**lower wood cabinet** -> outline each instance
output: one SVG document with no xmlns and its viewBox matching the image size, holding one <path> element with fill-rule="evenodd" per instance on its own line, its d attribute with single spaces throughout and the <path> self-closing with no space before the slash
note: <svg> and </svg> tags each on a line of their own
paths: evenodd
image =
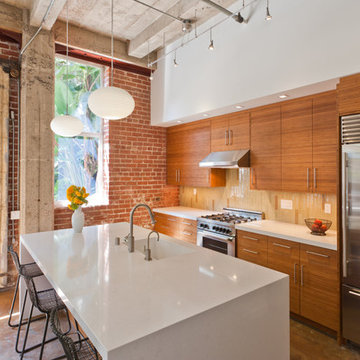
<svg viewBox="0 0 360 360">
<path fill-rule="evenodd" d="M 188 219 L 156 212 L 154 213 L 156 221 L 154 226 L 154 230 L 158 232 L 175 238 L 181 240 L 196 244 L 197 230 L 197 221 Z"/>
<path fill-rule="evenodd" d="M 290 305 L 290 311 L 303 317 L 313 321 L 338 332 L 339 328 L 340 309 L 339 298 L 339 286 L 338 255 L 336 251 L 298 243 L 273 237 L 256 234 L 237 230 L 237 257 L 249 261 L 262 265 L 289 275 Z"/>
</svg>

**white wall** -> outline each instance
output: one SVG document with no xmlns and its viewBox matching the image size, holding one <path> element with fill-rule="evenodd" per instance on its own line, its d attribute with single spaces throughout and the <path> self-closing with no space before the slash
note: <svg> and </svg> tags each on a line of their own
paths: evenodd
<svg viewBox="0 0 360 360">
<path fill-rule="evenodd" d="M 265 0 L 255 0 L 252 5 L 246 8 L 246 15 L 250 10 L 253 14 L 248 24 L 240 24 L 231 19 L 213 29 L 215 51 L 208 51 L 209 35 L 204 35 L 177 50 L 178 67 L 174 68 L 172 55 L 159 62 L 152 85 L 152 124 L 157 125 L 171 125 L 177 120 L 190 121 L 202 118 L 204 112 L 214 115 L 235 110 L 234 105 L 240 103 L 249 107 L 279 101 L 275 94 L 286 92 L 294 97 L 334 88 L 338 77 L 360 72 L 360 19 L 360 0 L 270 0 L 270 9 L 273 16 L 273 21 L 265 21 Z M 243 4 L 240 0 L 232 7 L 233 11 L 240 9 Z M 166 51 L 172 50 L 178 43 L 167 47 Z M 224 17 L 221 13 L 216 19 L 211 20 L 211 23 Z M 210 21 L 200 28 L 209 28 Z M 318 84 L 312 88 L 307 85 Z M 251 0 L 245 0 L 247 5 Z"/>
</svg>

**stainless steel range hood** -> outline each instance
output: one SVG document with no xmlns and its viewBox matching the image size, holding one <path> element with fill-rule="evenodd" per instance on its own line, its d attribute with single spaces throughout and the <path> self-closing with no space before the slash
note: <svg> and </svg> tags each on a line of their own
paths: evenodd
<svg viewBox="0 0 360 360">
<path fill-rule="evenodd" d="M 237 150 L 231 151 L 213 152 L 211 153 L 199 163 L 199 167 L 216 168 L 233 168 L 246 167 L 250 167 L 250 150 L 246 149 L 247 150 Z"/>
</svg>

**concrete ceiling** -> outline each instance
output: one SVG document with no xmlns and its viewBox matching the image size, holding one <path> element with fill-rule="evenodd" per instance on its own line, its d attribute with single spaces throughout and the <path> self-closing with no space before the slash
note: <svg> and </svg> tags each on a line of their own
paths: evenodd
<svg viewBox="0 0 360 360">
<path fill-rule="evenodd" d="M 152 51 L 157 50 L 163 46 L 165 37 L 166 45 L 183 36 L 182 26 L 180 22 L 147 7 L 132 0 L 114 0 L 114 38 L 128 42 L 128 55 L 138 58 L 142 58 L 148 54 L 148 47 Z M 74 25 L 107 36 L 111 35 L 110 22 L 110 0 L 68 0 L 69 14 L 69 22 Z M 220 12 L 201 0 L 142 0 L 147 4 L 178 17 L 185 19 L 195 19 L 195 11 L 198 26 Z M 34 26 L 39 26 L 51 0 L 3 0 L 3 2 L 18 7 L 30 9 L 30 23 Z M 65 0 L 55 0 L 44 28 L 51 29 L 57 19 L 65 22 L 66 18 Z M 226 9 L 237 0 L 215 0 L 213 1 Z"/>
</svg>

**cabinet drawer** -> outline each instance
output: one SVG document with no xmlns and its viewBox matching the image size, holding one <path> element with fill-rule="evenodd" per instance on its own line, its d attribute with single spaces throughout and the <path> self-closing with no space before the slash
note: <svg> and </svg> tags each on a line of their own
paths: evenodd
<svg viewBox="0 0 360 360">
<path fill-rule="evenodd" d="M 188 230 L 190 229 L 185 230 L 183 229 L 179 230 L 176 237 L 181 240 L 192 243 L 192 244 L 196 244 L 197 232 L 196 228 Z"/>
<path fill-rule="evenodd" d="M 263 235 L 252 233 L 251 232 L 237 231 L 237 257 L 242 259 L 248 261 L 261 265 L 266 266 L 267 264 L 267 237 Z"/>
</svg>

